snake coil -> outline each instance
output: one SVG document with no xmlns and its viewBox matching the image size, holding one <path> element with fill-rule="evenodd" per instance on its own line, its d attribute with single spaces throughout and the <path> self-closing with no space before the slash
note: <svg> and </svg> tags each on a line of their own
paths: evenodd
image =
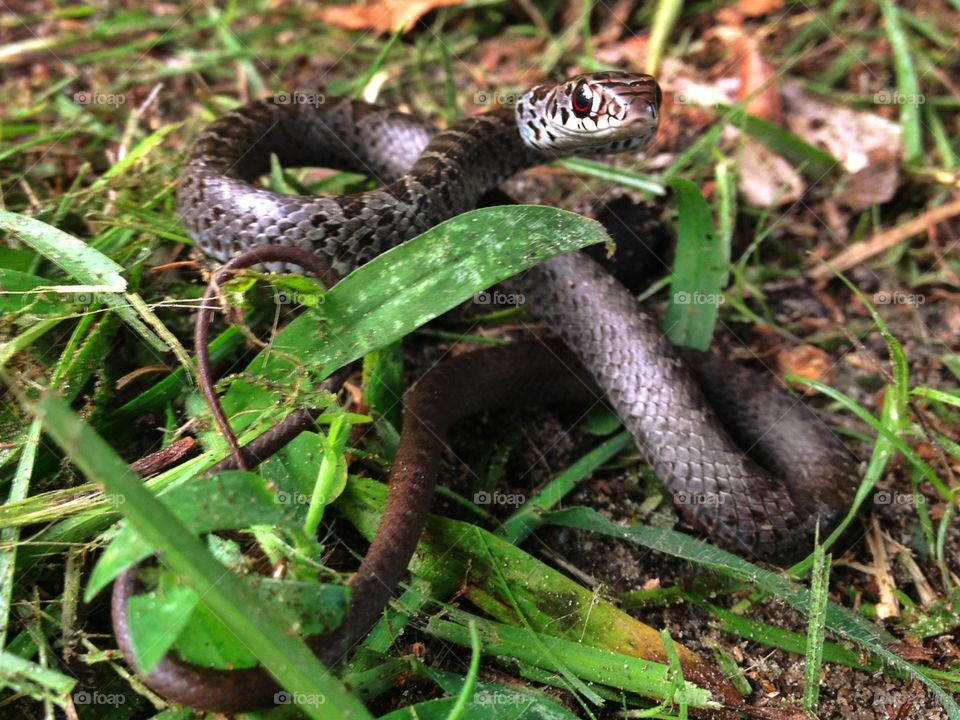
<svg viewBox="0 0 960 720">
<path fill-rule="evenodd" d="M 663 337 L 656 321 L 641 311 L 632 295 L 586 255 L 574 253 L 553 258 L 506 283 L 563 341 L 566 347 L 531 343 L 466 354 L 429 372 L 406 395 L 403 434 L 391 477 L 389 499 L 378 533 L 351 584 L 353 600 L 344 624 L 332 634 L 307 640 L 324 663 L 333 664 L 374 622 L 407 567 L 425 519 L 444 435 L 451 422 L 479 410 L 528 402 L 590 401 L 602 397 L 614 408 L 688 522 L 731 551 L 781 563 L 808 552 L 818 527 L 822 536 L 837 524 L 852 500 L 857 468 L 847 449 L 810 409 L 752 372 L 715 358 L 677 350 Z M 224 261 L 243 250 L 260 244 L 285 245 L 316 253 L 341 275 L 449 217 L 473 208 L 483 195 L 517 172 L 565 154 L 625 151 L 643 146 L 652 138 L 659 120 L 660 90 L 652 76 L 597 72 L 528 91 L 513 110 L 496 110 L 461 121 L 441 132 L 414 116 L 342 98 L 308 105 L 258 101 L 223 115 L 199 135 L 190 152 L 178 192 L 181 216 L 195 242 L 211 257 Z M 207 710 L 234 712 L 269 706 L 277 686 L 263 669 L 219 670 L 199 668 L 168 656 L 145 678 L 148 684 L 167 699 Z M 326 197 L 280 195 L 250 184 L 269 169 L 271 153 L 285 166 L 322 166 L 362 172 L 383 182 L 382 188 L 358 194 Z M 137 585 L 130 571 L 115 582 L 113 605 L 115 632 L 128 660 L 133 663 L 125 604 Z"/>
</svg>

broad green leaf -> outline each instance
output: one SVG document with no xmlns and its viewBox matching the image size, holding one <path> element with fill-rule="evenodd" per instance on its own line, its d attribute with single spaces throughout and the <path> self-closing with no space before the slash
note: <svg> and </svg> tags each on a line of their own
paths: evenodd
<svg viewBox="0 0 960 720">
<path fill-rule="evenodd" d="M 273 492 L 263 478 L 251 472 L 228 471 L 211 476 L 198 478 L 191 482 L 177 487 L 158 498 L 195 536 L 217 530 L 249 528 L 254 525 L 269 525 L 295 528 L 306 510 L 301 503 L 285 502 L 288 491 Z M 150 556 L 155 549 L 127 523 L 102 553 L 88 581 L 85 597 L 88 602 L 121 572 L 133 564 Z M 117 505 L 123 510 L 124 500 L 117 496 Z"/>
<path fill-rule="evenodd" d="M 0 228 L 12 233 L 79 282 L 81 286 L 61 287 L 79 293 L 124 293 L 127 288 L 127 282 L 122 276 L 123 268 L 103 254 L 71 235 L 31 217 L 0 210 Z"/>
<path fill-rule="evenodd" d="M 347 363 L 396 340 L 486 288 L 552 256 L 609 239 L 601 224 L 576 214 L 547 207 L 518 205 L 474 210 L 435 226 L 420 236 L 386 252 L 350 274 L 327 293 L 322 305 L 296 319 L 252 362 L 249 371 L 274 379 L 300 375 L 305 368 L 321 378 Z"/>
<path fill-rule="evenodd" d="M 105 304 L 113 308 L 127 324 L 155 349 L 160 351 L 173 350 L 185 366 L 190 364 L 180 345 L 168 332 L 139 296 L 134 293 L 127 293 L 127 281 L 122 275 L 124 269 L 104 254 L 69 234 L 31 217 L 0 210 L 0 228 L 14 234 L 81 284 L 75 285 L 57 285 L 52 288 L 61 293 L 72 293 L 72 303 L 87 306 Z"/>
</svg>

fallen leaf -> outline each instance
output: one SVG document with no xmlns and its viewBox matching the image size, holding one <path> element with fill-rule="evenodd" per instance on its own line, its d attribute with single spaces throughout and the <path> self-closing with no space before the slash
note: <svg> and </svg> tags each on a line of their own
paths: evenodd
<svg viewBox="0 0 960 720">
<path fill-rule="evenodd" d="M 465 0 L 374 0 L 355 4 L 334 6 L 320 9 L 318 13 L 319 19 L 328 24 L 348 30 L 373 30 L 379 33 L 407 32 L 413 28 L 418 19 L 430 11 L 439 7 L 459 5 Z"/>
<path fill-rule="evenodd" d="M 824 351 L 812 345 L 801 345 L 795 348 L 783 350 L 777 354 L 778 369 L 782 375 L 793 374 L 811 380 L 822 382 L 829 382 L 833 365 L 830 356 Z M 795 383 L 795 389 L 811 393 L 811 389 Z"/>
<path fill-rule="evenodd" d="M 755 207 L 767 207 L 794 202 L 802 196 L 805 186 L 803 179 L 790 163 L 753 138 L 746 135 L 743 140 L 738 179 L 738 188 L 747 203 Z"/>
<path fill-rule="evenodd" d="M 805 91 L 796 83 L 785 83 L 782 89 L 787 111 L 787 123 L 791 131 L 809 144 L 823 149 L 835 157 L 849 174 L 843 189 L 835 196 L 836 201 L 856 211 L 890 200 L 897 189 L 901 138 L 899 125 L 874 113 L 857 110 L 824 101 Z"/>
<path fill-rule="evenodd" d="M 738 0 L 737 4 L 737 8 L 741 14 L 747 17 L 758 17 L 782 10 L 784 4 L 782 0 Z"/>
<path fill-rule="evenodd" d="M 862 210 L 874 204 L 884 202 L 893 197 L 898 185 L 898 172 L 899 164 L 897 154 L 886 147 L 877 147 L 867 151 L 867 164 L 859 171 L 848 177 L 835 197 L 836 201 L 854 210 Z"/>
<path fill-rule="evenodd" d="M 781 123 L 781 104 L 775 70 L 762 55 L 756 38 L 745 33 L 736 40 L 734 47 L 741 83 L 737 100 L 748 99 L 745 108 L 748 114 L 759 117 L 777 125 Z"/>
</svg>

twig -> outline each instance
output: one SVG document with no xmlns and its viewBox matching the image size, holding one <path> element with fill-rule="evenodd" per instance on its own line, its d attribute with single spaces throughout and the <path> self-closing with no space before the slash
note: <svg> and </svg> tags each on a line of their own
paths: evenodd
<svg viewBox="0 0 960 720">
<path fill-rule="evenodd" d="M 820 265 L 811 270 L 807 275 L 812 279 L 821 281 L 832 279 L 834 270 L 842 272 L 894 246 L 900 242 L 921 232 L 929 226 L 943 221 L 960 213 L 960 198 L 923 214 L 904 224 L 880 233 L 869 239 L 856 243 L 837 255 L 826 264 Z"/>
</svg>

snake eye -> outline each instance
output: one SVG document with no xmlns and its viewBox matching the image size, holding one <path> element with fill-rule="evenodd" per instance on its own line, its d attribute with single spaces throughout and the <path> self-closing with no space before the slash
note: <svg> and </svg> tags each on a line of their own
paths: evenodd
<svg viewBox="0 0 960 720">
<path fill-rule="evenodd" d="M 593 101 L 593 93 L 589 85 L 586 81 L 580 81 L 574 91 L 571 100 L 571 106 L 575 115 L 579 118 L 583 118 L 587 116 L 592 109 Z"/>
</svg>

